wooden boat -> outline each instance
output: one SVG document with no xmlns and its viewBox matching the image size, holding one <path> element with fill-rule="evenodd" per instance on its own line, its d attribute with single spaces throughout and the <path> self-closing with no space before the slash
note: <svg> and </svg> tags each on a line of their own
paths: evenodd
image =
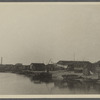
<svg viewBox="0 0 100 100">
<path fill-rule="evenodd" d="M 62 75 L 64 81 L 73 80 L 80 79 L 84 79 L 82 77 L 78 75 L 71 74 L 69 75 Z"/>
<path fill-rule="evenodd" d="M 68 81 L 72 81 L 73 82 L 77 81 L 84 82 L 97 82 L 98 80 L 99 79 L 86 78 L 80 77 L 82 76 L 75 75 L 71 74 L 73 75 L 65 75 L 63 76 L 63 80 Z"/>
</svg>

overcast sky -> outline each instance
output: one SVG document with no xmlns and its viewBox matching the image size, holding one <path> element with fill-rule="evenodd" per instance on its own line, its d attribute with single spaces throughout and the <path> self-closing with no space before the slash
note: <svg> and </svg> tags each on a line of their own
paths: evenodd
<svg viewBox="0 0 100 100">
<path fill-rule="evenodd" d="M 51 58 L 53 62 L 56 62 L 60 60 L 74 60 L 74 54 L 75 56 L 75 60 L 88 60 L 92 62 L 94 62 L 100 60 L 100 5 L 92 4 L 79 4 L 53 3 L 44 3 L 46 4 L 40 3 L 5 3 L 1 3 L 0 6 L 0 54 L 3 58 L 3 63 L 6 64 L 12 63 L 13 64 L 18 63 L 29 64 L 33 62 L 41 62 L 48 63 L 48 62 Z"/>
</svg>

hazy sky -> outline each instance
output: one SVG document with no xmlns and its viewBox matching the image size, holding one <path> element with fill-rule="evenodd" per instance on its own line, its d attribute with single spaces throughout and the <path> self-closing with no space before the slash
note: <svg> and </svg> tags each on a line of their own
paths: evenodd
<svg viewBox="0 0 100 100">
<path fill-rule="evenodd" d="M 0 56 L 2 56 L 4 60 L 3 61 L 4 65 L 6 63 L 11 63 L 13 64 L 18 63 L 29 64 L 33 62 L 41 62 L 48 63 L 48 62 L 51 58 L 53 62 L 56 62 L 60 60 L 74 60 L 74 53 L 75 55 L 75 60 L 88 60 L 92 62 L 94 62 L 100 60 L 100 4 L 96 5 L 97 4 L 81 4 L 53 3 L 22 3 L 1 3 L 0 6 Z"/>
</svg>

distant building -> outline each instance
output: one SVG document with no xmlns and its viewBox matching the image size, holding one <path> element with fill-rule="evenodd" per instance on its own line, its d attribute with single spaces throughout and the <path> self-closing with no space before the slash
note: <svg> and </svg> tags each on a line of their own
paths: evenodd
<svg viewBox="0 0 100 100">
<path fill-rule="evenodd" d="M 12 64 L 0 64 L 0 71 L 11 71 L 13 69 L 14 65 Z"/>
<path fill-rule="evenodd" d="M 83 71 L 85 75 L 86 71 L 85 70 L 87 69 L 89 71 L 91 64 L 89 61 L 60 61 L 58 62 L 57 63 L 57 67 L 59 67 L 68 71 L 73 71 L 77 73 L 82 73 Z"/>
<path fill-rule="evenodd" d="M 43 63 L 31 63 L 30 66 L 30 70 L 37 71 L 45 71 L 45 64 Z"/>
<path fill-rule="evenodd" d="M 16 63 L 14 67 L 14 68 L 16 71 L 19 70 L 23 70 L 23 64 L 21 63 Z"/>
</svg>

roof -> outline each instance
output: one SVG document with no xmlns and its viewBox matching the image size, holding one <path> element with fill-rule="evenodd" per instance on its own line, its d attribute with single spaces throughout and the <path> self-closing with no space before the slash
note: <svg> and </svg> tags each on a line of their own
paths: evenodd
<svg viewBox="0 0 100 100">
<path fill-rule="evenodd" d="M 47 64 L 46 66 L 52 67 L 56 66 L 53 64 Z"/>
<path fill-rule="evenodd" d="M 43 63 L 31 63 L 31 65 L 37 66 L 35 67 L 45 66 L 45 64 Z"/>
<path fill-rule="evenodd" d="M 88 61 L 58 61 L 57 64 L 65 65 L 78 64 L 92 64 Z"/>
</svg>

